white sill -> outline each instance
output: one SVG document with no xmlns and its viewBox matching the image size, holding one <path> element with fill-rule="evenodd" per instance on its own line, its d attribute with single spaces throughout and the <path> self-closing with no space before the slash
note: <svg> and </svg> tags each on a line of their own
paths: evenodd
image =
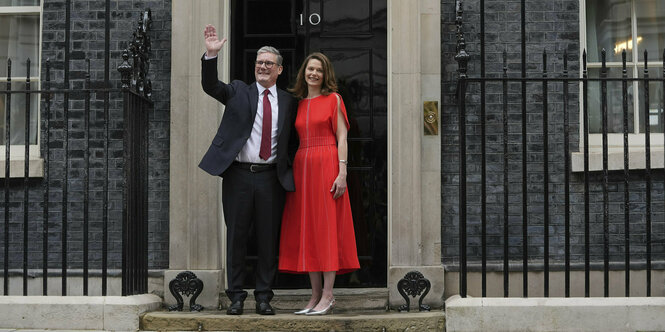
<svg viewBox="0 0 665 332">
<path fill-rule="evenodd" d="M 35 156 L 30 156 L 29 163 L 29 178 L 42 178 L 44 175 L 44 161 L 41 157 Z M 23 156 L 17 156 L 10 159 L 10 178 L 23 178 L 25 175 L 24 166 L 25 168 L 25 160 Z M 5 178 L 5 168 L 6 162 L 3 157 L 0 161 L 0 178 Z"/>
<path fill-rule="evenodd" d="M 629 148 L 628 159 L 629 157 L 629 170 L 645 169 L 646 161 L 646 153 L 643 147 Z M 624 156 L 623 149 L 610 149 L 608 152 L 608 170 L 624 170 Z M 603 171 L 603 159 L 602 150 L 593 148 L 589 152 L 589 171 Z M 665 152 L 661 146 L 656 148 L 651 148 L 650 152 L 651 158 L 650 163 L 651 169 L 662 169 L 664 164 L 665 156 Z M 572 172 L 584 172 L 584 152 L 573 152 L 571 156 Z"/>
</svg>

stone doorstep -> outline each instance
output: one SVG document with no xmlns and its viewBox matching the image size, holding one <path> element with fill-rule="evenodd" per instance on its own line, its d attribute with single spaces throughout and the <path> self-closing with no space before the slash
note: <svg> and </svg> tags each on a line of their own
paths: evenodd
<svg viewBox="0 0 665 332">
<path fill-rule="evenodd" d="M 414 331 L 444 331 L 444 311 L 434 309 L 430 312 L 417 312 L 417 299 L 411 299 L 411 312 L 400 313 L 396 311 L 387 311 L 389 290 L 385 288 L 335 288 L 336 307 L 332 315 L 312 317 L 294 315 L 293 312 L 301 309 L 309 300 L 311 294 L 309 289 L 288 289 L 274 290 L 275 295 L 271 302 L 278 314 L 273 316 L 262 316 L 255 313 L 255 303 L 252 289 L 245 290 L 249 293 L 244 305 L 244 314 L 239 316 L 226 315 L 225 310 L 231 303 L 224 294 L 221 298 L 221 311 L 207 309 L 202 312 L 188 312 L 188 298 L 185 299 L 183 312 L 171 312 L 161 311 L 146 313 L 141 319 L 141 331 L 196 331 L 200 329 L 206 331 L 357 331 L 403 331 L 407 329 Z"/>
<path fill-rule="evenodd" d="M 385 310 L 388 306 L 388 300 L 389 292 L 387 288 L 337 288 L 333 291 L 339 308 L 343 307 L 346 310 Z M 279 289 L 274 291 L 275 294 L 270 304 L 277 310 L 283 310 L 289 312 L 299 310 L 309 301 L 311 294 L 310 289 Z M 247 288 L 248 296 L 244 304 L 245 310 L 254 310 L 255 306 L 255 301 L 253 295 L 253 290 Z M 230 300 L 224 295 L 222 295 L 220 309 L 226 309 L 230 304 Z M 185 300 L 184 310 L 188 310 L 188 299 Z"/>
<path fill-rule="evenodd" d="M 444 311 L 438 310 L 430 312 L 413 312 L 401 313 L 394 311 L 387 312 L 378 310 L 354 312 L 353 311 L 335 312 L 331 315 L 317 316 L 303 316 L 295 315 L 290 311 L 279 311 L 273 316 L 262 316 L 257 314 L 245 305 L 245 314 L 238 316 L 227 315 L 221 311 L 214 311 L 197 313 L 185 312 L 151 312 L 144 315 L 141 319 L 140 327 L 142 331 L 406 331 L 444 331 L 445 325 Z"/>
</svg>

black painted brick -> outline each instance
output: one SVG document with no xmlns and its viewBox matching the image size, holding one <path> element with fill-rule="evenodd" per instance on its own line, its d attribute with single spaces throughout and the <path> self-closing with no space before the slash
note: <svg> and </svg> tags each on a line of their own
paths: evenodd
<svg viewBox="0 0 665 332">
<path fill-rule="evenodd" d="M 119 87 L 119 74 L 116 69 L 121 62 L 122 49 L 127 46 L 137 25 L 139 16 L 146 7 L 152 9 L 152 53 L 149 76 L 153 83 L 155 107 L 150 116 L 149 186 L 149 268 L 168 268 L 169 143 L 171 0 L 133 1 L 111 1 L 111 41 L 110 78 L 112 87 Z M 45 67 L 46 58 L 51 60 L 51 88 L 83 88 L 87 65 L 84 59 L 90 59 L 92 87 L 103 87 L 104 71 L 105 1 L 72 1 L 70 45 L 70 83 L 64 85 L 65 0 L 45 0 L 43 7 L 42 56 L 42 81 L 46 80 Z M 69 108 L 69 146 L 68 215 L 68 268 L 82 268 L 83 193 L 84 137 L 83 131 L 84 93 L 70 95 Z M 50 159 L 48 245 L 48 266 L 52 268 L 60 267 L 62 246 L 61 237 L 63 214 L 63 137 L 64 100 L 62 94 L 55 94 L 51 104 L 50 124 L 51 140 L 48 145 Z M 110 166 L 108 179 L 109 191 L 109 268 L 119 268 L 121 258 L 122 160 L 122 108 L 122 99 L 119 93 L 111 93 L 110 98 Z M 102 197 L 101 186 L 107 176 L 103 172 L 103 94 L 92 96 L 90 134 L 91 160 L 89 206 L 90 266 L 99 268 L 101 264 L 102 212 Z M 28 268 L 42 268 L 43 208 L 44 193 L 41 178 L 29 180 L 28 225 Z M 10 188 L 10 202 L 9 238 L 10 268 L 22 268 L 23 251 L 24 187 L 22 178 L 8 181 Z M 42 101 L 41 129 L 44 136 L 46 113 L 45 102 Z M 0 227 L 0 251 L 4 252 L 4 227 Z M 4 207 L 4 189 L 0 198 Z"/>
<path fill-rule="evenodd" d="M 459 260 L 459 123 L 456 93 L 455 30 L 455 0 L 442 0 L 442 98 L 443 102 L 442 127 L 442 258 L 444 265 L 455 265 Z M 563 69 L 562 57 L 564 51 L 568 51 L 569 76 L 579 76 L 579 0 L 556 0 L 552 1 L 526 1 L 526 49 L 527 77 L 542 77 L 543 50 L 548 54 L 547 75 L 560 75 Z M 487 83 L 486 113 L 487 189 L 488 260 L 499 262 L 503 259 L 503 147 L 502 83 Z M 544 252 L 543 141 L 542 126 L 543 102 L 542 83 L 528 83 L 527 88 L 527 182 L 528 250 L 530 260 L 542 262 Z M 561 262 L 564 258 L 563 107 L 563 90 L 560 82 L 548 85 L 549 175 L 549 224 L 550 260 Z M 508 51 L 508 76 L 519 77 L 521 73 L 521 46 L 520 1 L 485 0 L 486 43 L 486 76 L 501 76 L 503 67 L 503 50 Z M 466 100 L 467 160 L 467 250 L 469 263 L 480 263 L 481 186 L 480 93 L 479 83 L 470 83 Z M 512 81 L 509 85 L 509 219 L 509 249 L 511 261 L 522 261 L 522 132 L 521 85 Z M 645 261 L 646 229 L 645 225 L 646 189 L 644 171 L 632 171 L 630 187 L 631 212 L 630 239 L 631 260 Z M 609 197 L 609 254 L 612 261 L 624 261 L 623 172 L 610 172 L 608 191 Z M 583 175 L 573 173 L 570 178 L 571 206 L 571 258 L 573 262 L 584 262 L 584 215 Z M 590 251 L 592 262 L 602 262 L 603 254 L 602 173 L 596 171 L 590 175 Z M 469 77 L 480 77 L 480 41 L 479 0 L 468 0 L 464 2 L 464 34 L 470 56 Z M 652 236 L 654 243 L 653 260 L 665 259 L 665 252 L 657 250 L 665 237 L 663 206 L 664 177 L 661 169 L 652 171 Z M 579 86 L 571 82 L 570 87 L 570 152 L 579 151 Z"/>
</svg>

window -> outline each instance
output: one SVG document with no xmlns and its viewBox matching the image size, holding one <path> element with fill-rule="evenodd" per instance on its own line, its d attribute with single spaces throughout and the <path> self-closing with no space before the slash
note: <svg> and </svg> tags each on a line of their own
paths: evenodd
<svg viewBox="0 0 665 332">
<path fill-rule="evenodd" d="M 584 27 L 587 55 L 589 77 L 600 77 L 602 63 L 601 52 L 605 48 L 608 77 L 622 77 L 622 51 L 626 49 L 627 73 L 629 78 L 644 77 L 644 50 L 648 50 L 648 60 L 649 78 L 663 78 L 663 50 L 665 46 L 665 0 L 585 0 L 585 11 L 586 23 Z M 632 134 L 643 134 L 645 130 L 645 107 L 643 83 L 628 82 L 628 132 Z M 622 82 L 607 82 L 608 133 L 623 133 Z M 652 82 L 649 86 L 649 120 L 651 133 L 664 133 L 664 124 L 663 103 L 664 99 L 662 83 Z M 590 133 L 602 133 L 601 103 L 601 86 L 599 82 L 589 83 L 588 105 Z M 663 142 L 661 137 L 659 146 Z"/>
<path fill-rule="evenodd" d="M 663 78 L 663 50 L 665 46 L 665 0 L 580 0 L 581 47 L 587 51 L 588 74 L 590 78 L 600 77 L 602 64 L 602 49 L 606 51 L 607 76 L 613 78 L 622 78 L 622 50 L 626 51 L 627 78 L 644 77 L 644 50 L 648 51 L 648 69 L 650 78 Z M 645 118 L 644 83 L 628 81 L 627 89 L 628 109 L 627 113 L 628 121 L 627 125 L 630 165 L 630 169 L 644 169 L 646 164 L 645 149 Z M 623 149 L 623 93 L 622 82 L 607 82 L 608 140 L 608 169 L 613 170 L 623 169 L 624 156 Z M 661 82 L 650 82 L 648 111 L 650 126 L 651 168 L 661 168 L 665 166 L 662 158 L 664 143 L 663 135 L 665 118 L 663 108 L 663 87 Z M 589 120 L 590 171 L 602 170 L 602 118 L 601 109 L 602 95 L 600 82 L 589 82 L 587 96 Z M 572 154 L 572 171 L 582 171 L 584 162 L 582 149 L 584 136 L 580 127 L 580 151 Z M 582 112 L 580 108 L 580 120 L 583 124 Z"/>
<path fill-rule="evenodd" d="M 40 41 L 40 19 L 41 11 L 40 0 L 0 0 L 0 91 L 6 91 L 8 80 L 8 59 L 11 59 L 11 90 L 25 90 L 27 78 L 27 58 L 31 60 L 30 72 L 31 89 L 39 89 Z M 11 105 L 7 105 L 7 94 L 0 93 L 0 145 L 3 153 L 0 158 L 4 159 L 4 150 L 6 134 L 6 114 L 10 111 L 10 145 L 20 145 L 11 148 L 11 154 L 23 156 L 24 149 L 19 146 L 25 145 L 26 94 L 11 94 Z M 29 143 L 36 146 L 32 150 L 37 151 L 36 147 L 39 135 L 39 94 L 33 93 L 30 97 L 30 132 Z"/>
</svg>

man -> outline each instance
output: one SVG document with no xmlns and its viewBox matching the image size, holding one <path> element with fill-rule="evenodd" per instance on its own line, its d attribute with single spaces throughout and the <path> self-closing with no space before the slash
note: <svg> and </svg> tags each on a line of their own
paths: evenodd
<svg viewBox="0 0 665 332">
<path fill-rule="evenodd" d="M 258 257 L 255 289 L 256 313 L 269 316 L 275 313 L 269 302 L 273 296 L 271 286 L 277 270 L 277 255 L 281 216 L 284 208 L 285 191 L 295 190 L 291 166 L 297 142 L 292 141 L 296 135 L 290 135 L 295 117 L 297 102 L 289 93 L 276 88 L 276 80 L 283 70 L 281 54 L 274 48 L 265 46 L 258 50 L 254 70 L 256 82 L 249 85 L 235 79 L 229 85 L 218 80 L 217 56 L 227 39 L 218 39 L 215 27 L 207 25 L 204 31 L 205 42 L 207 51 L 202 58 L 202 85 L 205 92 L 226 106 L 220 126 L 199 166 L 212 175 L 223 177 L 222 203 L 227 231 L 227 295 L 232 303 L 226 313 L 232 315 L 241 315 L 247 294 L 242 288 L 245 271 L 245 259 L 249 234 L 252 225 L 256 232 Z M 289 155 L 289 146 L 293 147 Z"/>
</svg>

